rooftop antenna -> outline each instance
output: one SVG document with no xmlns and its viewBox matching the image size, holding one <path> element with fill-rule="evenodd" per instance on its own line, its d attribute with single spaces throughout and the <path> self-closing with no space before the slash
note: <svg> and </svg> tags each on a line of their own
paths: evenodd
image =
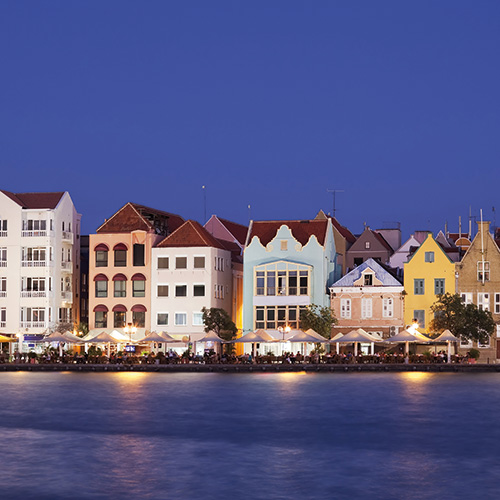
<svg viewBox="0 0 500 500">
<path fill-rule="evenodd" d="M 203 220 L 205 224 L 207 220 L 206 209 L 206 186 L 204 185 L 202 186 L 204 201 L 204 218 Z"/>
<path fill-rule="evenodd" d="M 252 205 L 248 204 L 248 219 L 250 223 L 251 220 L 251 206 Z"/>
<path fill-rule="evenodd" d="M 480 223 L 481 231 L 481 244 L 482 264 L 481 277 L 482 283 L 484 286 L 485 280 L 485 267 L 484 252 L 483 225 L 483 216 L 482 209 L 480 209 L 480 217 L 481 225 Z"/>
<path fill-rule="evenodd" d="M 344 190 L 328 189 L 327 188 L 327 192 L 332 193 L 333 197 L 333 210 L 332 215 L 335 219 L 336 215 L 336 207 L 335 203 L 336 199 L 336 193 L 344 192 Z"/>
</svg>

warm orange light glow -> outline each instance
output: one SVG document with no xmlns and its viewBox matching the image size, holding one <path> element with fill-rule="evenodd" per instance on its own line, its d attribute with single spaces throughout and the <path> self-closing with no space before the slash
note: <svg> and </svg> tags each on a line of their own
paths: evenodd
<svg viewBox="0 0 500 500">
<path fill-rule="evenodd" d="M 416 371 L 412 372 L 404 372 L 400 374 L 402 378 L 406 381 L 413 383 L 423 383 L 427 382 L 432 378 L 433 374 L 431 373 L 425 372 Z"/>
</svg>

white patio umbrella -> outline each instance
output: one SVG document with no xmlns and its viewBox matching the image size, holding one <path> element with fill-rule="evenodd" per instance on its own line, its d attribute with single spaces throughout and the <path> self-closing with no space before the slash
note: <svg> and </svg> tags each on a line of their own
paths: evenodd
<svg viewBox="0 0 500 500">
<path fill-rule="evenodd" d="M 252 356 L 256 355 L 255 354 L 255 344 L 258 343 L 279 342 L 275 339 L 264 330 L 260 329 L 254 332 L 250 332 L 237 339 L 231 341 L 231 343 L 252 343 Z"/>
<path fill-rule="evenodd" d="M 92 338 L 84 341 L 84 343 L 88 344 L 95 343 L 107 343 L 107 352 L 108 358 L 110 355 L 110 347 L 111 343 L 115 344 L 119 342 L 109 334 L 108 333 L 103 331 L 103 332 Z"/>
<path fill-rule="evenodd" d="M 330 341 L 330 343 L 349 343 L 347 344 L 354 343 L 354 355 L 357 356 L 359 343 L 371 343 L 372 345 L 381 341 L 372 336 L 361 328 L 358 328 L 346 334 L 341 337 Z"/>
<path fill-rule="evenodd" d="M 290 343 L 291 342 L 302 343 L 303 345 L 303 354 L 306 355 L 306 343 L 329 343 L 329 340 L 323 337 L 312 329 L 307 330 L 306 332 L 302 331 L 299 331 L 294 335 L 288 339 Z"/>
<path fill-rule="evenodd" d="M 413 333 L 407 330 L 403 330 L 394 336 L 384 340 L 384 342 L 395 343 L 405 343 L 405 354 L 409 354 L 409 343 L 427 343 L 432 340 L 418 332 Z"/>
<path fill-rule="evenodd" d="M 442 332 L 437 338 L 432 340 L 432 342 L 437 344 L 440 343 L 446 343 L 447 345 L 448 363 L 451 363 L 451 343 L 454 342 L 459 342 L 460 339 L 456 337 L 447 329 Z"/>
<path fill-rule="evenodd" d="M 62 348 L 62 343 L 68 343 L 69 339 L 65 336 L 65 334 L 55 331 L 41 339 L 39 342 L 45 342 L 50 343 L 54 342 L 54 343 L 58 342 L 58 346 L 59 356 L 63 357 L 62 356 L 63 351 Z"/>
</svg>

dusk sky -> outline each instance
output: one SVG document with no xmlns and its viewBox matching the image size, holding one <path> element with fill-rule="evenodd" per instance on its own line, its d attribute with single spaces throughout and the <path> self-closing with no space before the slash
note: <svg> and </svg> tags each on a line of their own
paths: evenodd
<svg viewBox="0 0 500 500">
<path fill-rule="evenodd" d="M 330 189 L 343 190 L 336 197 L 337 219 L 357 234 L 365 222 L 372 228 L 387 227 L 401 221 L 404 236 L 417 229 L 443 230 L 445 222 L 456 232 L 460 214 L 465 223 L 471 205 L 474 217 L 482 207 L 485 219 L 494 220 L 493 206 L 500 212 L 500 2 L 496 1 L 268 1 L 47 1 L 3 0 L 0 4 L 0 189 L 12 191 L 68 191 L 83 219 L 82 233 L 94 232 L 101 223 L 129 200 L 204 222 L 203 184 L 206 188 L 206 212 L 245 224 L 250 219 L 305 219 L 333 209 Z"/>
</svg>

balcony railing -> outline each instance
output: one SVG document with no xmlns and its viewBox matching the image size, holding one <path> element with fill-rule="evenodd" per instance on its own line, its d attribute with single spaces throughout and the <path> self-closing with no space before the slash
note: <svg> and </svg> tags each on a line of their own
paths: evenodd
<svg viewBox="0 0 500 500">
<path fill-rule="evenodd" d="M 21 321 L 21 328 L 46 328 L 48 324 L 44 321 Z"/>
<path fill-rule="evenodd" d="M 0 322 L 0 328 L 6 328 L 6 322 Z"/>
<path fill-rule="evenodd" d="M 73 298 L 73 295 L 71 291 L 63 291 L 65 292 L 61 292 L 61 297 L 64 301 L 68 302 L 72 302 Z"/>
<path fill-rule="evenodd" d="M 43 237 L 52 236 L 52 231 L 44 230 L 23 230 L 21 235 L 23 236 L 21 237 Z"/>
<path fill-rule="evenodd" d="M 62 261 L 61 264 L 62 269 L 67 270 L 72 270 L 73 265 L 72 262 L 64 261 Z"/>
<path fill-rule="evenodd" d="M 47 297 L 48 293 L 47 291 L 21 291 L 21 297 L 24 298 L 40 298 Z"/>
<path fill-rule="evenodd" d="M 0 231 L 0 237 L 7 237 L 8 233 L 7 235 L 7 231 Z"/>
<path fill-rule="evenodd" d="M 5 291 L 0 291 L 0 298 L 5 297 L 7 297 L 7 292 Z"/>
<path fill-rule="evenodd" d="M 1 262 L 0 260 L 0 267 L 7 267 L 7 261 L 2 260 Z"/>
<path fill-rule="evenodd" d="M 51 266 L 53 265 L 51 261 L 31 261 L 23 260 L 21 264 L 22 264 L 22 267 L 46 267 Z"/>
<path fill-rule="evenodd" d="M 74 239 L 73 233 L 72 232 L 64 231 L 62 233 L 62 240 L 65 241 L 72 243 L 73 243 Z"/>
</svg>

